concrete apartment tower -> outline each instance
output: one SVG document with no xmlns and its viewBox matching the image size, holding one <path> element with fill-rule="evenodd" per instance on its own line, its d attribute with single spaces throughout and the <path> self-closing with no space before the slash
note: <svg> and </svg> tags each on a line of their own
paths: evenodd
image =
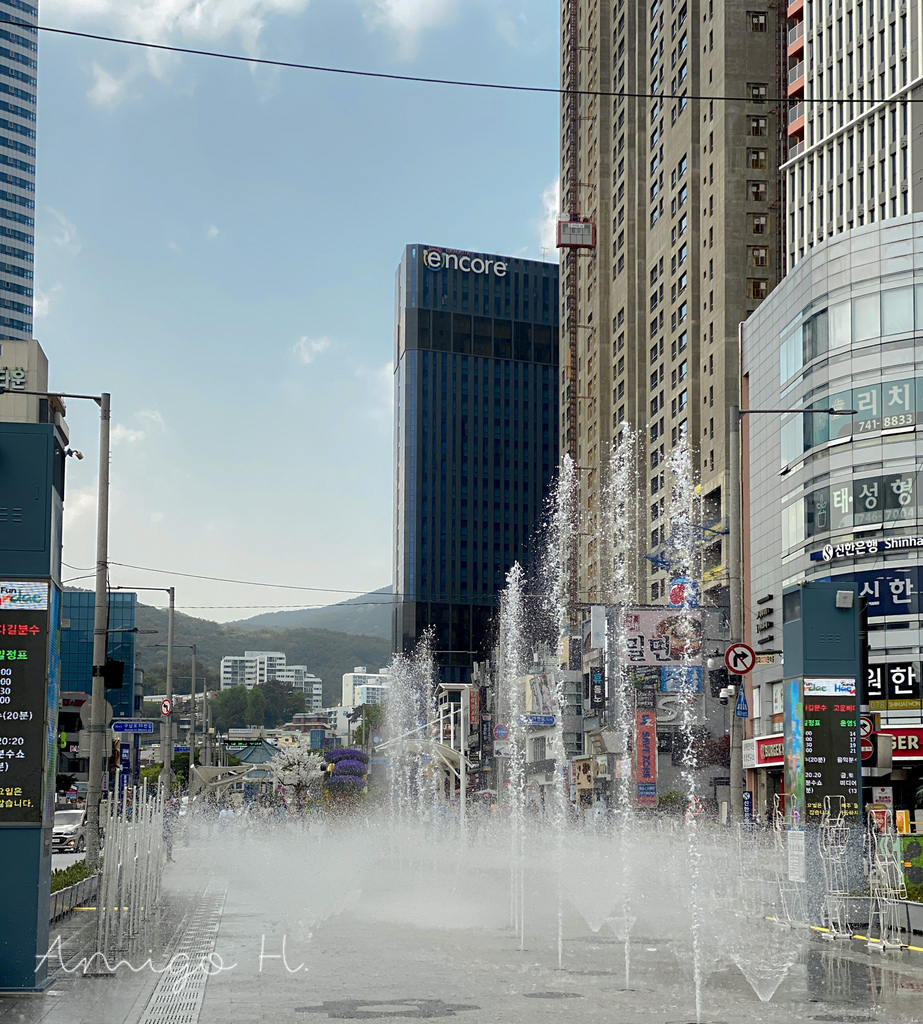
<svg viewBox="0 0 923 1024">
<path fill-rule="evenodd" d="M 673 446 L 688 433 L 704 500 L 703 519 L 717 525 L 704 554 L 704 601 L 726 603 L 727 538 L 719 522 L 727 513 L 727 404 L 739 404 L 738 327 L 778 282 L 783 262 L 779 168 L 785 156 L 783 95 L 787 44 L 786 6 L 761 0 L 612 0 L 562 0 L 562 87 L 600 95 L 565 93 L 562 97 L 562 218 L 558 241 L 581 246 L 561 249 L 562 454 L 570 453 L 579 468 L 579 501 L 588 521 L 580 553 L 577 601 L 597 600 L 600 574 L 593 521 L 607 449 L 624 419 L 640 432 L 643 441 L 639 527 L 639 598 L 657 603 L 665 597 L 670 571 L 642 557 L 663 548 L 671 486 L 664 464 Z"/>
<path fill-rule="evenodd" d="M 788 150 L 784 172 L 787 191 L 786 258 L 789 270 L 823 239 L 874 222 L 919 212 L 923 207 L 923 110 L 911 100 L 919 100 L 923 63 L 920 5 L 899 0 L 847 0 L 834 6 L 810 0 L 796 0 L 788 6 L 786 93 L 791 100 L 787 124 Z"/>
<path fill-rule="evenodd" d="M 36 93 L 37 87 L 37 0 L 29 4 L 23 0 L 0 0 L 0 79 L 0 339 L 24 340 L 31 338 L 33 330 L 33 291 Z"/>
</svg>

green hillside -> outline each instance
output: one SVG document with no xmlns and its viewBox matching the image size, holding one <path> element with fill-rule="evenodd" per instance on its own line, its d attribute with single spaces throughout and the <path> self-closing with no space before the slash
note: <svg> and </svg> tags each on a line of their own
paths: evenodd
<svg viewBox="0 0 923 1024">
<path fill-rule="evenodd" d="M 374 672 L 391 661 L 390 643 L 388 639 L 313 628 L 269 629 L 245 629 L 235 624 L 225 624 L 196 618 L 177 612 L 175 618 L 174 680 L 176 692 L 188 692 L 191 652 L 179 645 L 196 643 L 197 647 L 197 678 L 200 686 L 203 674 L 212 686 L 217 686 L 221 659 L 225 655 L 243 655 L 246 650 L 283 651 L 289 664 L 304 664 L 324 682 L 324 706 L 339 704 L 342 674 L 362 664 Z M 165 679 L 166 650 L 155 645 L 167 643 L 167 611 L 138 604 L 136 624 L 140 630 L 157 630 L 157 634 L 137 635 L 137 665 L 145 671 L 145 692 L 163 692 Z"/>
</svg>

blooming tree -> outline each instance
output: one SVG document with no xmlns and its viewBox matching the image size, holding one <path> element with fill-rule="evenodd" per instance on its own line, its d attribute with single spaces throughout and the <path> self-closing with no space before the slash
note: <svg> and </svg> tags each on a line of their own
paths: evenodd
<svg viewBox="0 0 923 1024">
<path fill-rule="evenodd" d="M 316 799 L 320 797 L 325 774 L 325 765 L 323 759 L 304 745 L 299 745 L 283 750 L 269 761 L 267 766 L 281 783 L 293 790 L 297 803 L 303 803 L 306 798 Z"/>
</svg>

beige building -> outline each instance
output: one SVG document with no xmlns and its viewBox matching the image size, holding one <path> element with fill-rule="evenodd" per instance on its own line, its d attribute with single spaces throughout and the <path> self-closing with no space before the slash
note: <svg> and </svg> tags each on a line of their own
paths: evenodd
<svg viewBox="0 0 923 1024">
<path fill-rule="evenodd" d="M 923 77 L 923 6 L 918 2 L 880 3 L 847 0 L 834 6 L 802 0 L 794 0 L 788 5 L 786 94 L 789 99 L 787 133 L 787 162 L 783 168 L 787 191 L 786 255 L 789 270 L 826 238 L 871 223 L 919 212 L 923 207 L 923 131 L 921 127 L 920 88 Z"/>
<path fill-rule="evenodd" d="M 570 452 L 579 468 L 579 502 L 587 517 L 581 549 L 577 600 L 599 599 L 600 567 L 594 524 L 605 454 L 624 419 L 642 436 L 639 536 L 640 600 L 658 602 L 665 597 L 670 573 L 642 556 L 664 548 L 670 488 L 664 465 L 674 445 L 687 433 L 701 481 L 703 520 L 715 522 L 704 553 L 706 601 L 726 601 L 725 542 L 720 521 L 726 514 L 726 404 L 738 402 L 738 327 L 776 284 L 783 261 L 779 175 L 783 155 L 779 103 L 785 72 L 786 6 L 761 0 L 612 0 L 564 0 L 562 7 L 562 85 L 592 94 L 562 97 L 562 218 L 595 224 L 595 246 L 561 250 L 562 454 Z"/>
</svg>

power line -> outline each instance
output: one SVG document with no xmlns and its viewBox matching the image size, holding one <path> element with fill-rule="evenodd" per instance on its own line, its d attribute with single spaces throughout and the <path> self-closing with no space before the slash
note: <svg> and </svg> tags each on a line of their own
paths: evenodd
<svg viewBox="0 0 923 1024">
<path fill-rule="evenodd" d="M 40 25 L 30 27 L 47 33 L 181 54 L 216 58 L 243 63 L 355 77 L 488 90 L 563 96 L 580 96 L 601 98 L 650 99 L 755 103 L 760 104 L 769 103 L 776 104 L 789 102 L 790 97 L 717 96 L 719 95 L 657 92 L 631 92 L 624 90 L 563 89 L 559 87 L 522 85 L 406 75 L 310 64 L 164 44 Z M 797 102 L 812 104 L 857 104 L 872 106 L 885 102 L 906 103 L 923 103 L 923 97 L 913 98 L 908 96 L 899 99 L 893 96 L 877 99 L 873 97 L 800 97 Z M 0 17 L 0 23 L 22 28 L 21 23 Z"/>
</svg>

